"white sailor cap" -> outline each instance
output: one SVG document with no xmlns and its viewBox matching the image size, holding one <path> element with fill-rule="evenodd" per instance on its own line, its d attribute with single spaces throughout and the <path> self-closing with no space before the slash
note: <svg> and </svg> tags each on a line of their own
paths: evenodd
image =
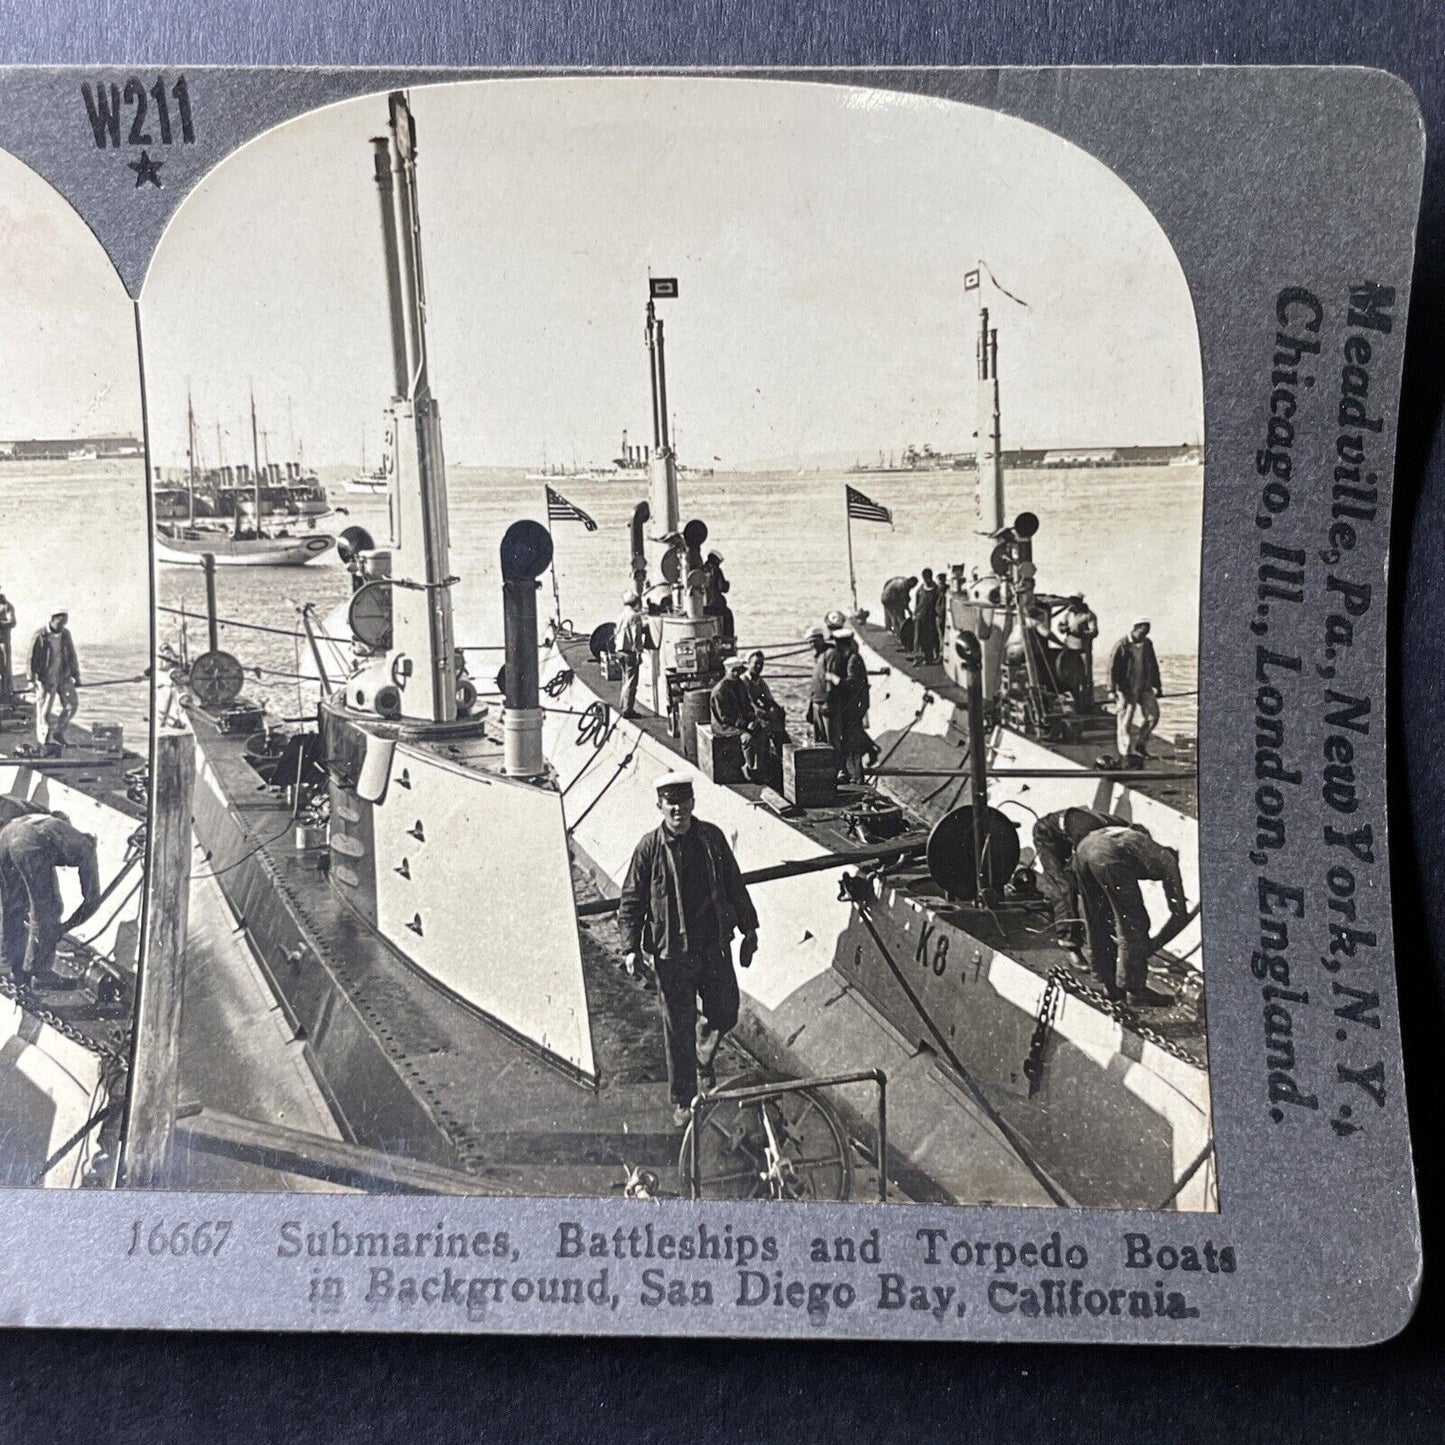
<svg viewBox="0 0 1445 1445">
<path fill-rule="evenodd" d="M 654 785 L 657 793 L 661 794 L 671 789 L 687 788 L 690 792 L 693 788 L 693 781 L 690 775 L 679 771 L 671 771 L 658 776 Z"/>
<path fill-rule="evenodd" d="M 1130 627 L 1145 626 L 1152 626 L 1150 619 L 1146 616 L 1141 615 L 1135 617 Z"/>
<path fill-rule="evenodd" d="M 639 595 L 635 590 L 629 589 L 622 595 L 622 600 L 625 605 L 630 605 L 640 603 Z"/>
<path fill-rule="evenodd" d="M 852 640 L 855 636 L 853 629 L 845 626 L 831 629 L 831 636 L 836 640 Z"/>
<path fill-rule="evenodd" d="M 749 665 L 747 659 L 741 656 L 734 656 L 727 662 L 727 671 L 731 673 L 734 672 L 745 671 Z"/>
</svg>

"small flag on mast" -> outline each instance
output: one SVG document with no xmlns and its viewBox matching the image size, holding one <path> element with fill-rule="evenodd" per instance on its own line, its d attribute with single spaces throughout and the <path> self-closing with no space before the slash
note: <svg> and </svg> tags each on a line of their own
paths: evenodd
<svg viewBox="0 0 1445 1445">
<path fill-rule="evenodd" d="M 963 280 L 963 289 L 967 291 L 979 289 L 981 284 L 981 271 L 978 267 L 965 273 Z"/>
<path fill-rule="evenodd" d="M 849 485 L 845 485 L 847 514 L 850 519 L 887 524 L 892 527 L 892 517 L 889 509 L 873 501 L 860 491 Z"/>
<path fill-rule="evenodd" d="M 660 299 L 677 298 L 679 294 L 678 278 L 669 278 L 649 277 L 650 293 L 650 299 Z"/>
<path fill-rule="evenodd" d="M 592 517 L 547 485 L 546 490 L 547 513 L 549 522 L 578 522 L 584 525 L 587 531 L 596 532 L 597 524 Z"/>
</svg>

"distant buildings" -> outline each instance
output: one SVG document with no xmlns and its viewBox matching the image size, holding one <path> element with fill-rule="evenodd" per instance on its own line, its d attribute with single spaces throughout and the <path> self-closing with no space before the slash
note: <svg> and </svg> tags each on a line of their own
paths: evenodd
<svg viewBox="0 0 1445 1445">
<path fill-rule="evenodd" d="M 140 458 L 143 454 L 143 443 L 132 435 L 108 434 L 99 436 L 52 439 L 30 439 L 0 440 L 0 461 L 53 460 L 69 460 L 82 461 L 124 458 Z"/>
</svg>

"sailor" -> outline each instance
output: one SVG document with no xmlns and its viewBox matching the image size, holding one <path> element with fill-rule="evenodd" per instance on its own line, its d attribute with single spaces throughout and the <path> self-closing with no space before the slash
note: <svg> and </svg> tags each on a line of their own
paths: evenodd
<svg viewBox="0 0 1445 1445">
<path fill-rule="evenodd" d="M 635 972 L 641 952 L 651 955 L 660 991 L 669 1091 L 676 1126 L 689 1122 L 689 1107 L 700 1085 L 706 1090 L 715 1086 L 715 1056 L 722 1037 L 736 1025 L 740 997 L 730 950 L 734 932 L 742 935 L 737 965 L 748 968 L 757 949 L 758 918 L 731 848 L 720 828 L 693 816 L 695 800 L 691 778 L 683 773 L 666 773 L 656 780 L 657 804 L 663 821 L 637 843 L 621 892 L 618 914 L 628 972 Z"/>
<path fill-rule="evenodd" d="M 1075 846 L 1073 864 L 1083 904 L 1092 972 L 1110 999 L 1124 998 L 1135 1007 L 1163 1008 L 1175 1002 L 1172 995 L 1149 987 L 1147 965 L 1152 952 L 1149 916 L 1139 883 L 1146 878 L 1162 882 L 1169 906 L 1171 923 L 1178 925 L 1188 914 L 1176 850 L 1159 844 L 1143 827 L 1111 826 L 1088 833 Z"/>
<path fill-rule="evenodd" d="M 623 596 L 623 609 L 614 628 L 613 650 L 620 664 L 622 675 L 618 707 L 623 718 L 633 718 L 640 670 L 641 655 L 647 644 L 647 628 L 641 614 L 640 597 L 636 591 L 629 589 Z"/>
<path fill-rule="evenodd" d="M 723 556 L 714 549 L 708 553 L 704 568 L 706 576 L 706 587 L 704 607 L 704 615 L 715 616 L 721 619 L 721 635 L 726 641 L 735 638 L 735 629 L 733 615 L 725 599 L 730 589 L 730 582 L 722 571 Z"/>
<path fill-rule="evenodd" d="M 13 606 L 1 591 L 0 593 L 0 702 L 7 705 L 15 702 L 13 670 L 13 650 L 12 643 L 13 631 L 16 624 L 16 616 Z"/>
<path fill-rule="evenodd" d="M 825 663 L 826 699 L 824 707 L 826 740 L 833 749 L 843 778 L 852 782 L 862 782 L 862 759 L 870 744 L 861 722 L 868 706 L 867 677 L 852 628 L 836 628 L 831 634 L 832 644 Z M 861 691 L 859 672 L 861 666 Z"/>
<path fill-rule="evenodd" d="M 1101 828 L 1127 826 L 1126 819 L 1083 807 L 1068 807 L 1042 816 L 1034 824 L 1032 833 L 1036 859 L 1041 873 L 1040 890 L 1049 901 L 1056 934 L 1067 948 L 1075 966 L 1085 966 L 1080 949 L 1084 935 L 1083 922 L 1079 912 L 1079 886 L 1073 867 L 1074 849 L 1080 840 Z"/>
<path fill-rule="evenodd" d="M 52 615 L 47 625 L 35 633 L 30 650 L 29 671 L 36 692 L 35 723 L 38 742 L 49 749 L 57 749 L 66 743 L 66 728 L 78 709 L 79 664 L 73 640 L 67 626 L 68 613 L 59 611 Z M 53 712 L 57 702 L 61 706 L 57 715 Z"/>
<path fill-rule="evenodd" d="M 1061 650 L 1058 657 L 1058 671 L 1061 690 L 1073 698 L 1076 711 L 1090 714 L 1093 710 L 1093 643 L 1098 634 L 1098 618 L 1085 602 L 1081 592 L 1070 592 L 1054 617 L 1055 635 Z"/>
<path fill-rule="evenodd" d="M 744 679 L 755 714 L 761 722 L 772 716 L 781 720 L 784 710 L 776 701 L 769 685 L 763 675 L 766 661 L 764 653 L 760 650 L 754 650 L 747 657 L 747 668 Z"/>
<path fill-rule="evenodd" d="M 1128 634 L 1115 645 L 1110 662 L 1110 683 L 1115 696 L 1117 749 L 1121 765 L 1128 768 L 1141 768 L 1147 753 L 1148 741 L 1161 716 L 1157 700 L 1162 696 L 1162 684 L 1154 646 L 1149 637 L 1150 619 L 1141 615 L 1135 619 Z"/>
<path fill-rule="evenodd" d="M 756 779 L 761 769 L 763 733 L 754 712 L 752 698 L 745 679 L 749 664 L 744 658 L 734 657 L 728 661 L 726 674 L 713 688 L 710 696 L 709 709 L 712 731 L 718 736 L 739 738 L 742 748 L 745 774 L 750 779 Z"/>
<path fill-rule="evenodd" d="M 808 639 L 812 646 L 813 658 L 807 713 L 807 719 L 812 728 L 813 741 L 818 744 L 828 743 L 827 726 L 828 673 L 831 661 L 829 656 L 832 645 L 823 626 L 815 626 L 808 632 Z"/>
<path fill-rule="evenodd" d="M 34 983 L 42 987 L 66 988 L 72 981 L 55 973 L 53 967 L 56 946 L 63 933 L 93 914 L 101 896 L 95 837 L 75 829 L 63 811 L 20 816 L 0 829 L 0 912 L 3 916 L 3 933 L 0 938 L 4 964 L 18 984 Z M 71 918 L 62 924 L 62 904 L 55 871 L 62 866 L 78 870 L 83 901 Z"/>
<path fill-rule="evenodd" d="M 894 576 L 884 584 L 881 595 L 885 625 L 892 634 L 902 638 L 904 625 L 908 622 L 911 595 L 918 582 L 918 577 Z"/>
<path fill-rule="evenodd" d="M 936 608 L 936 623 L 939 640 L 940 662 L 948 618 L 949 572 L 945 566 L 937 571 L 935 584 L 936 590 L 935 604 Z"/>
<path fill-rule="evenodd" d="M 914 599 L 914 649 L 923 663 L 928 664 L 938 663 L 941 657 L 941 639 L 938 627 L 937 612 L 937 592 L 934 585 L 932 569 L 926 568 L 922 570 L 922 579 Z"/>
<path fill-rule="evenodd" d="M 859 650 L 855 634 L 838 634 L 838 645 L 841 649 L 844 663 L 843 718 L 841 737 L 843 772 L 848 781 L 861 784 L 864 780 L 863 763 L 866 758 L 878 756 L 879 748 L 865 730 L 871 703 L 871 689 L 866 664 Z"/>
</svg>

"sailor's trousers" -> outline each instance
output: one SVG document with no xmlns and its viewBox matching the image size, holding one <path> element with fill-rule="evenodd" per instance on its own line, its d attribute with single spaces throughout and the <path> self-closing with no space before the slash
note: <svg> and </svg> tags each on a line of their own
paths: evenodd
<svg viewBox="0 0 1445 1445">
<path fill-rule="evenodd" d="M 729 944 L 720 943 L 677 959 L 655 960 L 664 1025 L 664 1041 L 670 1098 L 674 1105 L 689 1106 L 697 1092 L 698 1059 L 710 1065 L 723 1036 L 737 1024 L 740 997 Z M 701 999 L 701 1017 L 696 1006 Z"/>
</svg>

